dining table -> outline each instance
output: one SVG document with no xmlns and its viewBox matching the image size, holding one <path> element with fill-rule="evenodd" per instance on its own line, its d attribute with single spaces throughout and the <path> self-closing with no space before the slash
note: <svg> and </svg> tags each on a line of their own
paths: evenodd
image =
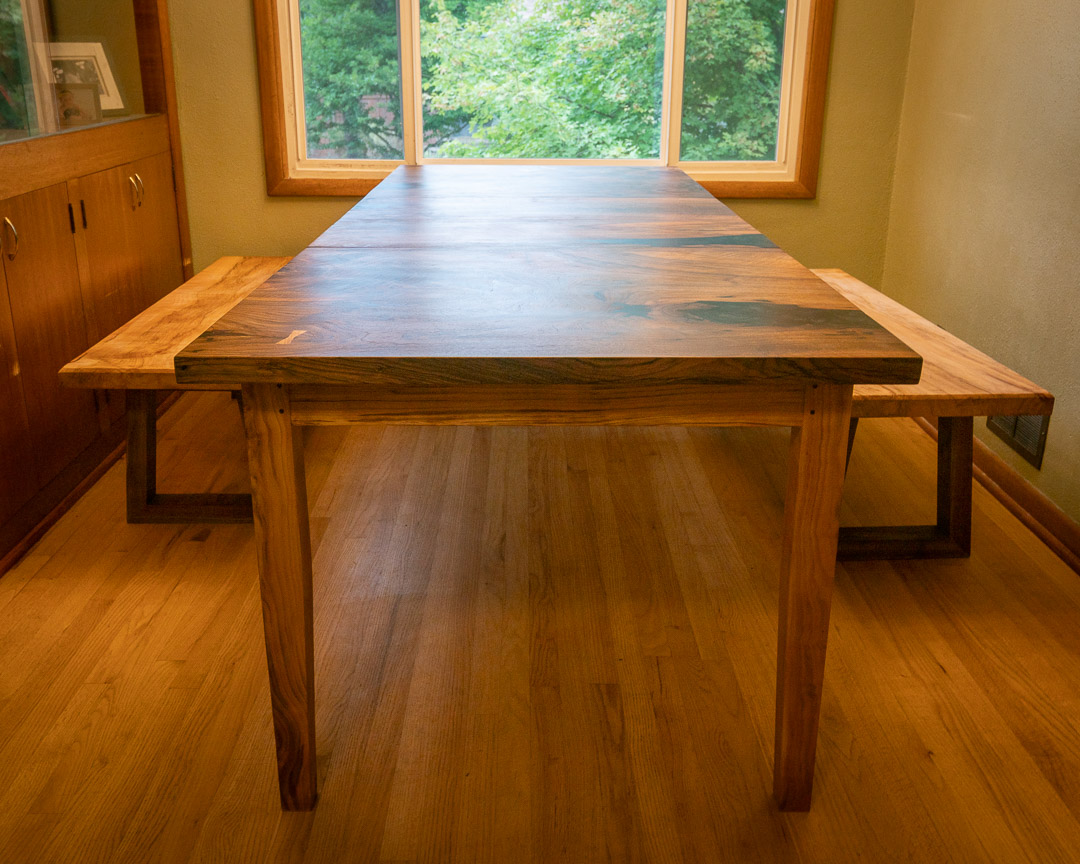
<svg viewBox="0 0 1080 864">
<path fill-rule="evenodd" d="M 428 164 L 398 167 L 338 221 L 180 352 L 174 361 L 177 382 L 238 388 L 242 392 L 280 796 L 285 810 L 311 810 L 317 800 L 312 560 L 301 426 L 338 424 L 790 426 L 780 562 L 773 793 L 781 810 L 810 809 L 853 385 L 917 383 L 923 359 L 678 168 L 606 165 Z"/>
</svg>

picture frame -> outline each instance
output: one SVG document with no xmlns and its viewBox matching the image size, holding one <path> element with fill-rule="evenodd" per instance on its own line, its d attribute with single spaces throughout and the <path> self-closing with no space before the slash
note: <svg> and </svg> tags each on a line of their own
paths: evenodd
<svg viewBox="0 0 1080 864">
<path fill-rule="evenodd" d="M 106 57 L 103 43 L 72 43 L 51 43 L 49 50 L 53 75 L 53 84 L 60 85 L 91 84 L 97 86 L 100 99 L 100 109 L 104 111 L 116 111 L 124 109 L 124 104 Z"/>
<path fill-rule="evenodd" d="M 102 118 L 101 100 L 97 83 L 79 82 L 77 83 L 58 83 L 53 85 L 58 120 L 60 128 L 68 128 L 89 125 L 100 122 Z"/>
</svg>

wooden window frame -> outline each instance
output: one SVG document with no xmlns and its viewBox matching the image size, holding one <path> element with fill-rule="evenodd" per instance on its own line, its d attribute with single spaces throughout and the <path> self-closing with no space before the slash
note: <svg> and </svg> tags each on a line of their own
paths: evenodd
<svg viewBox="0 0 1080 864">
<path fill-rule="evenodd" d="M 402 0 L 399 4 L 399 32 L 412 34 L 401 42 L 403 113 L 414 115 L 414 122 L 405 124 L 405 160 L 335 160 L 306 158 L 299 37 L 298 0 L 253 0 L 254 6 L 266 175 L 269 196 L 363 196 L 399 165 L 404 164 L 614 164 L 669 165 L 680 168 L 715 195 L 727 198 L 813 198 L 816 193 L 834 0 L 789 0 L 785 46 L 794 45 L 794 50 L 785 50 L 777 160 L 770 162 L 682 162 L 678 160 L 681 112 L 687 0 L 668 0 L 663 91 L 663 126 L 660 158 L 643 160 L 479 159 L 424 159 L 414 133 L 421 118 L 413 80 L 419 75 L 419 27 L 412 24 L 418 16 L 419 0 Z"/>
</svg>

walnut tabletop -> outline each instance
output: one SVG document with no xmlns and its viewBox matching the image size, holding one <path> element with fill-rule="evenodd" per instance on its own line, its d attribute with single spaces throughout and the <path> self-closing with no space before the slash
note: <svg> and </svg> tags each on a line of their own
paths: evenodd
<svg viewBox="0 0 1080 864">
<path fill-rule="evenodd" d="M 177 381 L 221 385 L 261 382 L 386 385 L 657 382 L 677 380 L 710 383 L 795 377 L 854 383 L 916 383 L 922 359 L 844 297 L 781 250 L 676 168 L 600 167 L 431 166 L 398 169 L 328 231 L 181 352 L 176 359 Z"/>
<path fill-rule="evenodd" d="M 294 426 L 343 423 L 780 425 L 792 427 L 781 556 L 773 793 L 782 809 L 805 810 L 810 806 L 853 384 L 917 382 L 921 357 L 675 168 L 495 166 L 400 167 L 343 218 L 179 353 L 174 363 L 178 383 L 242 387 L 281 801 L 285 809 L 312 809 L 317 797 L 311 552 L 302 442 Z"/>
</svg>

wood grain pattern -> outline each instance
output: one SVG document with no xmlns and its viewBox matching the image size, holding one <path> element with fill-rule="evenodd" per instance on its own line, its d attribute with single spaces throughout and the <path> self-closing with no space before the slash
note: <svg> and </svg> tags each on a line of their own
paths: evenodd
<svg viewBox="0 0 1080 864">
<path fill-rule="evenodd" d="M 308 810 L 314 807 L 317 795 L 314 702 L 314 664 L 311 556 L 306 485 L 302 444 L 298 434 L 294 434 L 289 411 L 288 394 L 280 386 L 245 386 L 243 392 L 260 586 L 282 809 Z"/>
<path fill-rule="evenodd" d="M 812 271 L 924 357 L 922 379 L 916 384 L 856 385 L 854 413 L 857 417 L 984 416 L 995 414 L 1051 414 L 1055 398 L 1047 391 L 895 301 L 841 270 L 825 269 Z"/>
<path fill-rule="evenodd" d="M 803 418 L 804 388 L 796 385 L 750 386 L 737 384 L 725 386 L 654 386 L 643 395 L 640 387 L 626 385 L 605 387 L 556 385 L 540 386 L 409 388 L 398 389 L 341 387 L 295 388 L 292 404 L 292 421 L 298 425 L 336 425 L 344 423 L 378 423 L 426 425 L 684 425 L 797 425 Z"/>
<path fill-rule="evenodd" d="M 808 378 L 846 382 L 917 382 L 920 357 L 778 248 L 761 246 L 754 231 L 677 169 L 440 167 L 401 168 L 342 222 L 374 226 L 385 218 L 404 226 L 375 247 L 308 248 L 177 356 L 177 381 L 224 385 L 237 381 L 333 384 L 620 383 L 715 383 L 749 379 Z M 572 217 L 533 243 L 515 213 L 516 201 L 546 196 L 572 214 L 578 200 L 599 199 L 589 242 L 569 240 L 582 227 Z M 663 223 L 665 213 L 673 217 L 672 237 L 646 227 Z M 682 212 L 701 203 L 702 212 L 686 223 Z M 508 234 L 521 240 L 505 248 L 494 239 Z M 403 223 L 414 204 L 417 212 L 407 232 Z M 633 213 L 634 229 L 621 219 L 624 212 Z M 557 226 L 563 221 L 545 218 L 536 223 Z"/>
<path fill-rule="evenodd" d="M 252 258 L 227 257 L 220 259 L 60 369 L 61 380 L 69 386 L 99 388 L 176 389 L 191 386 L 177 383 L 174 375 L 173 358 L 178 351 L 290 259 L 286 258 Z"/>
<path fill-rule="evenodd" d="M 579 864 L 583 861 L 785 862 L 909 861 L 913 864 L 1072 860 L 1080 842 L 1080 723 L 1072 706 L 1080 686 L 1080 579 L 980 486 L 974 497 L 975 546 L 970 560 L 841 564 L 833 597 L 813 814 L 782 813 L 769 803 L 777 586 L 789 432 L 775 429 L 353 427 L 303 430 L 314 545 L 318 740 L 322 796 L 313 814 L 282 814 L 277 798 L 271 719 L 251 526 L 129 526 L 124 523 L 124 470 L 117 464 L 0 584 L 0 860 L 9 861 L 381 862 L 410 849 L 423 864 Z M 865 420 L 845 486 L 844 521 L 933 518 L 936 445 L 910 421 Z M 246 480 L 243 428 L 227 393 L 188 393 L 161 420 L 162 484 L 241 490 Z"/>
<path fill-rule="evenodd" d="M 774 795 L 782 810 L 806 810 L 810 808 L 836 555 L 840 506 L 851 412 L 851 387 L 824 384 L 808 389 L 803 423 L 791 431 L 781 564 L 774 761 Z"/>
</svg>

